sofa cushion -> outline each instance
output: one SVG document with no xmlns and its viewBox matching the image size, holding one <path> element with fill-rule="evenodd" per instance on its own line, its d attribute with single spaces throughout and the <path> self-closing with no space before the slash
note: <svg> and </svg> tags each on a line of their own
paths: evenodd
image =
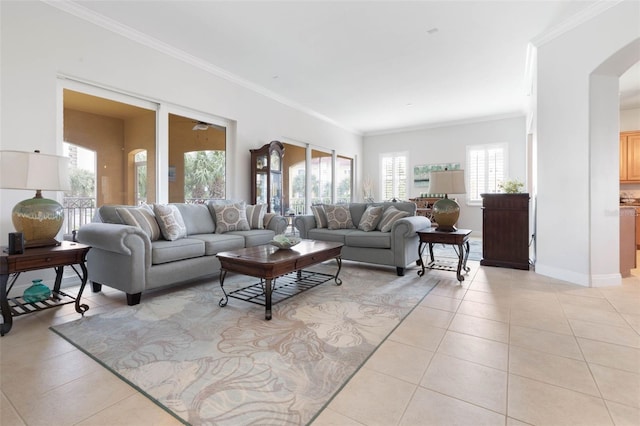
<svg viewBox="0 0 640 426">
<path fill-rule="evenodd" d="M 246 206 L 244 202 L 238 203 L 224 205 L 212 205 L 215 213 L 216 227 L 215 232 L 219 234 L 225 233 L 231 231 L 244 230 L 248 230 L 250 229 L 246 214 Z"/>
<path fill-rule="evenodd" d="M 264 229 L 264 217 L 266 212 L 267 206 L 266 204 L 259 204 L 255 205 L 246 205 L 246 214 L 247 220 L 249 224 L 250 229 Z"/>
<path fill-rule="evenodd" d="M 311 208 L 313 214 L 316 222 L 316 228 L 327 228 L 328 222 L 327 224 L 327 219 L 324 207 L 323 205 L 312 205 Z"/>
<path fill-rule="evenodd" d="M 330 230 L 326 228 L 313 228 L 308 231 L 307 236 L 308 239 L 326 241 L 338 242 L 345 243 L 345 236 L 356 230 L 352 229 L 346 229 Z"/>
<path fill-rule="evenodd" d="M 213 233 L 215 230 L 215 224 L 209 210 L 205 204 L 196 204 L 176 203 L 175 205 L 179 210 L 186 228 L 187 235 L 203 234 L 208 233 Z"/>
<path fill-rule="evenodd" d="M 160 240 L 152 242 L 152 249 L 151 258 L 152 264 L 160 264 L 191 258 L 200 257 L 205 254 L 205 243 L 201 240 L 189 238 L 183 238 L 175 241 Z"/>
<path fill-rule="evenodd" d="M 244 241 L 244 247 L 250 247 L 260 245 L 268 244 L 275 236 L 275 232 L 267 229 L 268 230 L 233 231 L 230 234 L 243 237 Z"/>
<path fill-rule="evenodd" d="M 223 234 L 207 233 L 205 234 L 198 234 L 189 236 L 189 239 L 197 239 L 203 241 L 205 249 L 204 248 L 205 255 L 210 256 L 225 251 L 236 250 L 245 247 L 245 239 L 241 236 L 228 233 Z"/>
<path fill-rule="evenodd" d="M 97 222 L 116 224 L 125 224 L 120 216 L 117 212 L 117 208 L 132 208 L 132 206 L 124 205 L 103 205 L 98 208 L 94 217 L 92 221 Z"/>
<path fill-rule="evenodd" d="M 116 208 L 116 212 L 121 218 L 123 223 L 127 225 L 135 226 L 143 230 L 149 237 L 151 241 L 155 241 L 161 238 L 161 232 L 154 213 L 150 207 L 144 206 L 140 207 L 120 207 Z"/>
<path fill-rule="evenodd" d="M 349 209 L 351 216 L 352 221 L 355 227 L 357 228 L 365 211 L 370 204 L 364 203 L 349 203 Z"/>
<path fill-rule="evenodd" d="M 388 206 L 385 210 L 380 221 L 376 228 L 382 232 L 390 232 L 393 224 L 399 219 L 405 217 L 409 216 L 408 212 L 399 210 L 393 206 Z"/>
<path fill-rule="evenodd" d="M 264 229 L 268 229 L 271 221 L 277 214 L 275 213 L 266 212 L 264 216 Z"/>
<path fill-rule="evenodd" d="M 187 231 L 181 213 L 175 205 L 170 205 L 154 204 L 154 211 L 164 239 L 172 241 L 183 238 L 187 235 Z"/>
<path fill-rule="evenodd" d="M 345 245 L 352 247 L 381 248 L 387 249 L 391 247 L 391 232 L 371 231 L 366 231 L 356 230 L 345 235 Z"/>
<path fill-rule="evenodd" d="M 367 232 L 375 230 L 378 223 L 381 219 L 383 212 L 383 206 L 372 206 L 367 207 L 359 221 L 358 225 L 358 229 Z"/>
<path fill-rule="evenodd" d="M 332 230 L 341 229 L 351 229 L 355 228 L 353 223 L 348 205 L 325 205 L 324 208 L 326 214 L 327 220 L 327 225 L 328 229 Z"/>
</svg>

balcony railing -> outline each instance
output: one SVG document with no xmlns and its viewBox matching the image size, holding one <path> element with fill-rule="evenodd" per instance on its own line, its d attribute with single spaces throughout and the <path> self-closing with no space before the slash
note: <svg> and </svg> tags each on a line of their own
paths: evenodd
<svg viewBox="0 0 640 426">
<path fill-rule="evenodd" d="M 72 235 L 73 231 L 78 230 L 84 223 L 90 223 L 95 214 L 96 206 L 96 199 L 92 197 L 64 197 L 63 201 L 63 205 L 65 217 L 65 221 L 63 225 L 63 232 L 65 236 Z"/>
</svg>

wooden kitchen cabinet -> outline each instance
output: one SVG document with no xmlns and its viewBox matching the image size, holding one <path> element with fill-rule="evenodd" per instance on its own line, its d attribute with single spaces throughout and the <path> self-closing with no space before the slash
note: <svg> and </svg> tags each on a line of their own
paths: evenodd
<svg viewBox="0 0 640 426">
<path fill-rule="evenodd" d="M 620 133 L 620 182 L 636 182 L 640 181 L 640 131 L 636 131 L 632 132 L 624 132 Z"/>
<path fill-rule="evenodd" d="M 640 208 L 636 208 L 636 247 L 639 251 L 640 249 Z"/>
</svg>

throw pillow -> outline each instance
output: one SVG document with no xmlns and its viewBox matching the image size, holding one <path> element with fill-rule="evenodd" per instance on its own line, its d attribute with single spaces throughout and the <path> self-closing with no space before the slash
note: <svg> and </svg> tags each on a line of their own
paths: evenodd
<svg viewBox="0 0 640 426">
<path fill-rule="evenodd" d="M 326 215 L 327 221 L 327 225 L 328 229 L 332 230 L 339 229 L 351 229 L 355 228 L 351 216 L 348 206 L 344 205 L 325 205 L 324 208 Z"/>
<path fill-rule="evenodd" d="M 171 241 L 186 237 L 187 234 L 185 225 L 181 213 L 175 205 L 168 205 L 154 204 L 154 211 L 164 239 Z"/>
<path fill-rule="evenodd" d="M 161 232 L 157 222 L 153 211 L 148 207 L 127 208 L 125 207 L 115 209 L 124 224 L 138 227 L 139 228 L 148 235 L 151 241 L 155 241 L 159 239 L 161 235 Z"/>
<path fill-rule="evenodd" d="M 264 217 L 266 212 L 267 204 L 259 204 L 255 205 L 246 205 L 246 214 L 247 220 L 249 224 L 250 229 L 264 229 Z"/>
<path fill-rule="evenodd" d="M 380 221 L 376 227 L 382 232 L 390 232 L 393 224 L 399 219 L 405 217 L 409 216 L 408 212 L 399 210 L 393 206 L 389 206 L 384 212 Z"/>
<path fill-rule="evenodd" d="M 220 234 L 232 231 L 246 231 L 250 229 L 246 214 L 246 205 L 243 203 L 233 203 L 235 204 L 223 205 L 213 205 L 216 216 L 216 228 L 215 233 Z"/>
<path fill-rule="evenodd" d="M 315 206 L 311 206 L 311 209 L 316 221 L 316 228 L 327 228 L 328 224 L 326 214 L 323 205 L 313 205 Z"/>
<path fill-rule="evenodd" d="M 358 228 L 359 229 L 367 232 L 372 231 L 375 229 L 382 216 L 383 212 L 383 206 L 368 206 L 362 216 L 359 223 Z"/>
</svg>

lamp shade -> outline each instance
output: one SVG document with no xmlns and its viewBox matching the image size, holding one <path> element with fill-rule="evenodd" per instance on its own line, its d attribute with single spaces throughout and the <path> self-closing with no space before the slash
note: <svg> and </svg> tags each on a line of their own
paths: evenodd
<svg viewBox="0 0 640 426">
<path fill-rule="evenodd" d="M 456 201 L 448 198 L 448 194 L 462 194 L 466 193 L 465 185 L 464 170 L 445 170 L 443 171 L 432 171 L 430 174 L 430 192 L 433 193 L 445 194 L 445 198 L 437 201 L 433 207 L 433 217 L 438 226 L 435 230 L 445 232 L 452 232 L 456 231 L 455 225 L 459 217 L 460 211 L 460 206 Z"/>
<path fill-rule="evenodd" d="M 69 168 L 69 158 L 53 155 L 44 154 L 37 152 L 5 151 L 0 151 L 0 188 L 11 189 L 46 190 L 58 191 L 70 189 Z"/>
<path fill-rule="evenodd" d="M 434 171 L 430 172 L 430 184 L 429 191 L 430 193 L 451 194 L 462 194 L 466 193 L 465 185 L 464 170 L 445 170 L 443 171 Z"/>
<path fill-rule="evenodd" d="M 34 198 L 21 201 L 12 210 L 12 222 L 17 232 L 23 233 L 26 248 L 53 245 L 59 244 L 55 239 L 64 221 L 64 209 L 56 200 L 42 198 L 41 190 L 57 191 L 70 189 L 69 170 L 69 158 L 44 154 L 38 152 L 0 151 L 0 188 L 8 189 L 31 190 L 37 191 Z"/>
</svg>

